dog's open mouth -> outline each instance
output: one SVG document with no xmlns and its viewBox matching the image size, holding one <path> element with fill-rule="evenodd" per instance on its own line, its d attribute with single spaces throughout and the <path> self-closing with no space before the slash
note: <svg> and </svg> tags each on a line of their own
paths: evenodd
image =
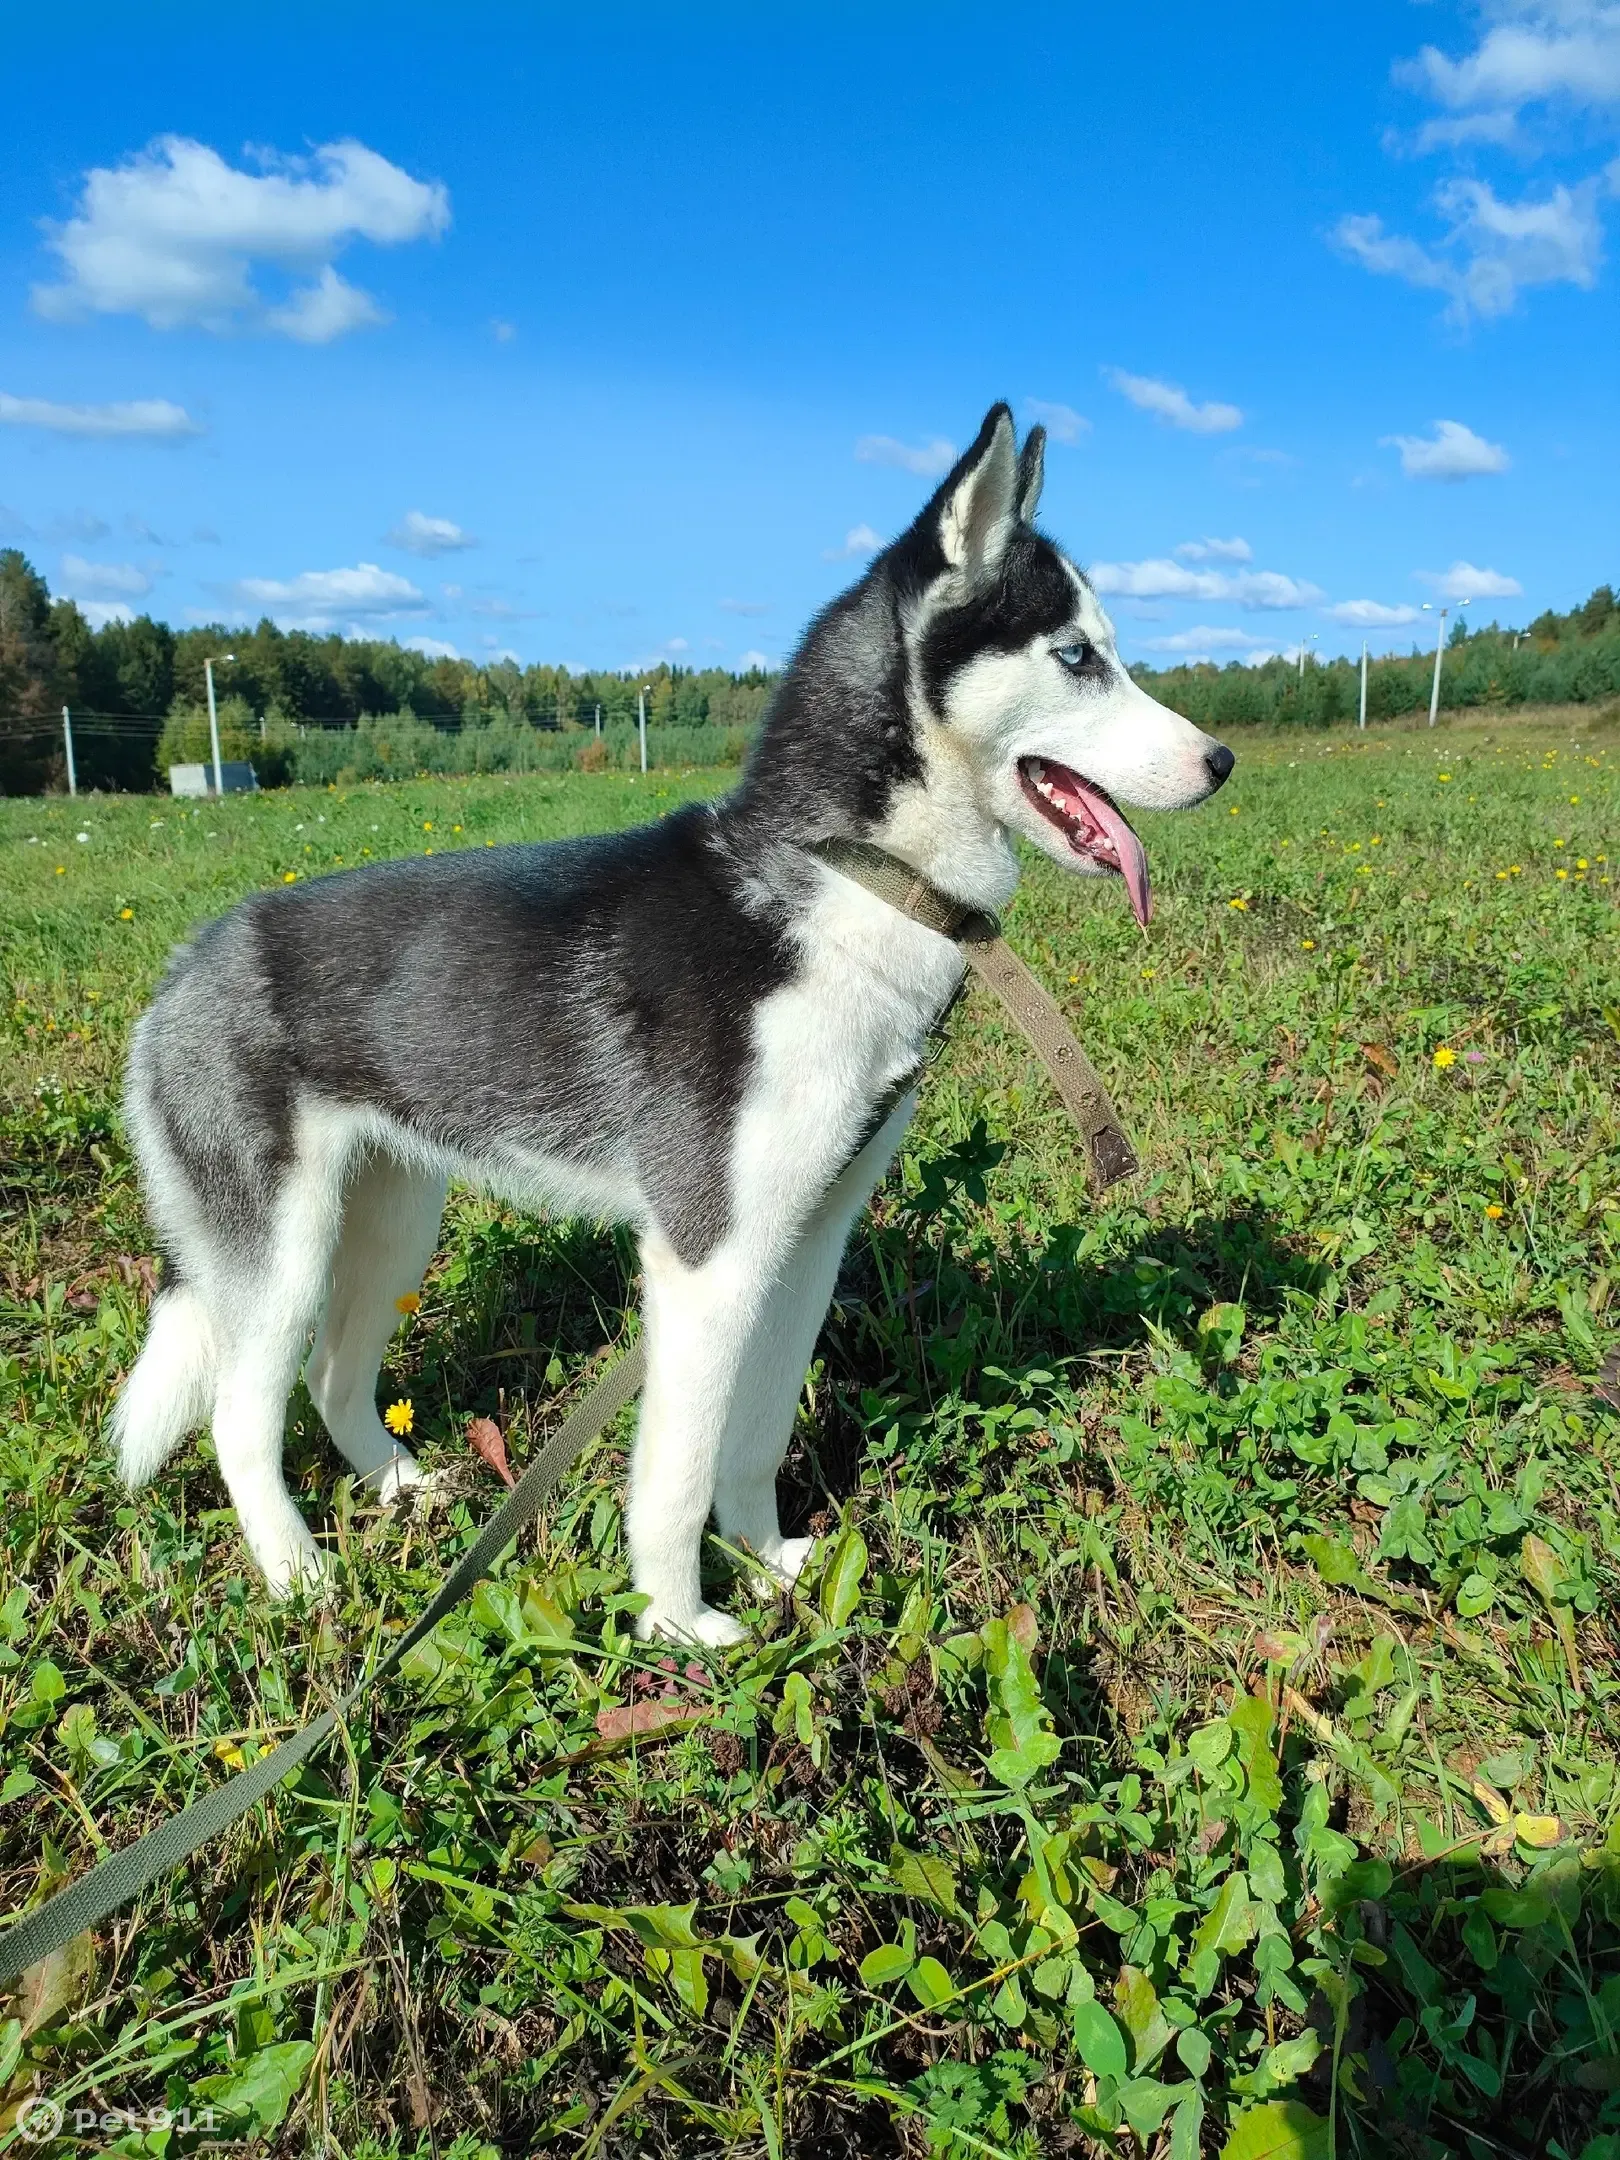
<svg viewBox="0 0 1620 2160">
<path fill-rule="evenodd" d="M 1146 927 L 1153 908 L 1146 855 L 1140 840 L 1117 807 L 1103 791 L 1063 765 L 1036 756 L 1020 759 L 1018 770 L 1023 791 L 1037 810 L 1061 831 L 1071 851 L 1123 876 L 1137 921 Z"/>
</svg>

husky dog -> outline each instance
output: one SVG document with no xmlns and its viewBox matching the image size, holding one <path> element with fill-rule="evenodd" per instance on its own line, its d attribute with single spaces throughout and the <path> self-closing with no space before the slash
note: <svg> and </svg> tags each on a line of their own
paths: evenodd
<svg viewBox="0 0 1620 2160">
<path fill-rule="evenodd" d="M 916 521 L 814 620 L 784 675 L 737 791 L 626 834 L 390 862 L 252 896 L 182 949 L 133 1038 L 127 1118 L 169 1272 L 113 1420 L 123 1477 L 137 1487 L 205 1420 L 245 1538 L 274 1592 L 319 1575 L 322 1557 L 281 1476 L 285 1407 L 313 1330 L 306 1385 L 342 1456 L 387 1502 L 422 1477 L 376 1413 L 375 1380 L 398 1310 L 431 1261 L 450 1177 L 520 1205 L 629 1224 L 640 1239 L 648 1368 L 629 1483 L 626 1531 L 643 1632 L 720 1646 L 744 1631 L 701 1599 L 699 1553 L 708 1516 L 776 1582 L 792 1583 L 812 1542 L 781 1536 L 774 1481 L 851 1224 L 894 1155 L 916 1097 L 887 1109 L 963 975 L 959 949 L 822 862 L 813 846 L 836 836 L 876 843 L 959 901 L 993 912 L 1015 888 L 1018 838 L 1077 874 L 1120 876 L 1143 924 L 1151 906 L 1144 850 L 1118 806 L 1191 807 L 1223 783 L 1233 754 L 1139 689 L 1119 661 L 1110 624 L 1082 573 L 1033 524 L 1045 447 L 1038 427 L 1018 449 L 1009 408 L 999 404 Z"/>
</svg>

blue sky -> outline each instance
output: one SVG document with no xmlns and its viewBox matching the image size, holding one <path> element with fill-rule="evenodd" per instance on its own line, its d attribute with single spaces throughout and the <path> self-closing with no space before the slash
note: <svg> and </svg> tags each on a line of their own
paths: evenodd
<svg viewBox="0 0 1620 2160">
<path fill-rule="evenodd" d="M 1472 596 L 1471 613 L 1521 621 L 1615 576 L 1620 313 L 1607 253 L 1620 220 L 1620 4 L 1606 0 L 1223 10 L 919 6 L 464 7 L 101 8 L 77 14 L 74 65 L 47 10 L 8 26 L 8 126 L 0 143 L 0 543 L 23 545 L 53 584 L 95 610 L 147 609 L 174 622 L 258 617 L 582 666 L 774 663 L 875 542 L 901 528 L 994 397 L 1054 423 L 1043 521 L 1098 576 L 1131 659 L 1427 643 L 1421 602 Z"/>
</svg>

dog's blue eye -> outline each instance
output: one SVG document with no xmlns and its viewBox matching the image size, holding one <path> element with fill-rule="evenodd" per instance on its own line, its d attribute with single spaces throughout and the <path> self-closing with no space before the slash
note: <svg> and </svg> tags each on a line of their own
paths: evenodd
<svg viewBox="0 0 1620 2160">
<path fill-rule="evenodd" d="M 1067 669 L 1078 669 L 1083 665 L 1091 653 L 1092 647 L 1087 642 L 1082 641 L 1054 649 L 1054 655 Z"/>
</svg>

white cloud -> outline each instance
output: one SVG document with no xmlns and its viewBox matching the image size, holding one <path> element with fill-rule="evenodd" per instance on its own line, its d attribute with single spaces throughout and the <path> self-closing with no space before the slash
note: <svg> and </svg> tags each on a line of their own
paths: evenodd
<svg viewBox="0 0 1620 2160">
<path fill-rule="evenodd" d="M 1430 45 L 1395 70 L 1396 78 L 1454 112 L 1512 116 L 1527 104 L 1561 100 L 1586 108 L 1620 103 L 1620 7 L 1603 0 L 1500 0 L 1490 11 L 1499 18 L 1475 51 L 1455 61 Z"/>
<path fill-rule="evenodd" d="M 1522 289 L 1565 282 L 1590 290 L 1601 262 L 1603 234 L 1598 209 L 1600 194 L 1620 180 L 1620 160 L 1611 177 L 1599 174 L 1570 187 L 1559 183 L 1544 198 L 1504 202 L 1487 181 L 1461 177 L 1443 183 L 1434 193 L 1435 206 L 1449 227 L 1435 249 L 1407 236 L 1386 232 L 1377 215 L 1347 215 L 1334 231 L 1338 244 L 1367 270 L 1445 294 L 1448 316 L 1457 323 L 1500 316 L 1512 310 Z"/>
<path fill-rule="evenodd" d="M 1144 599 L 1167 597 L 1233 601 L 1246 608 L 1273 610 L 1303 607 L 1326 597 L 1316 585 L 1272 571 L 1247 571 L 1234 574 L 1210 570 L 1194 570 L 1172 560 L 1160 558 L 1137 562 L 1094 564 L 1087 573 L 1095 590 L 1104 595 Z"/>
<path fill-rule="evenodd" d="M 1447 119 L 1429 120 L 1418 130 L 1411 147 L 1420 155 L 1435 150 L 1481 144 L 1508 147 L 1518 143 L 1519 131 L 1517 116 L 1511 112 L 1486 112 Z M 1385 148 L 1395 155 L 1402 155 L 1406 146 L 1398 131 L 1390 130 L 1385 134 Z"/>
<path fill-rule="evenodd" d="M 1322 610 L 1327 617 L 1342 626 L 1354 628 L 1371 628 L 1394 627 L 1418 621 L 1420 611 L 1408 604 L 1388 605 L 1368 599 L 1358 599 L 1334 604 Z"/>
<path fill-rule="evenodd" d="M 1263 644 L 1264 640 L 1236 628 L 1221 626 L 1199 626 L 1162 637 L 1140 640 L 1143 649 L 1158 652 L 1206 657 L 1209 650 L 1250 648 Z"/>
<path fill-rule="evenodd" d="M 1029 397 L 1025 401 L 1026 409 L 1035 421 L 1045 426 L 1050 437 L 1056 442 L 1072 446 L 1078 444 L 1084 434 L 1090 432 L 1093 423 L 1066 404 Z"/>
<path fill-rule="evenodd" d="M 823 551 L 823 559 L 829 561 L 839 561 L 877 552 L 883 545 L 881 538 L 869 524 L 860 523 L 850 529 L 840 547 Z"/>
<path fill-rule="evenodd" d="M 0 392 L 0 423 L 41 428 L 54 433 L 92 439 L 137 438 L 174 440 L 203 432 L 181 406 L 162 399 L 143 399 L 100 404 L 68 404 L 36 398 L 21 398 Z"/>
<path fill-rule="evenodd" d="M 378 326 L 389 319 L 371 296 L 346 282 L 329 263 L 323 267 L 315 284 L 297 288 L 285 304 L 268 310 L 263 319 L 266 327 L 303 343 L 325 344 L 355 328 Z"/>
<path fill-rule="evenodd" d="M 732 598 L 723 598 L 718 604 L 721 610 L 736 615 L 749 617 L 760 616 L 770 611 L 771 603 L 748 601 Z"/>
<path fill-rule="evenodd" d="M 1172 551 L 1179 560 L 1195 562 L 1210 561 L 1249 562 L 1254 558 L 1252 548 L 1246 540 L 1237 536 L 1227 539 L 1206 536 L 1200 540 L 1181 543 Z"/>
<path fill-rule="evenodd" d="M 128 623 L 135 620 L 134 610 L 127 602 L 86 600 L 77 602 L 80 612 L 93 630 L 101 630 L 110 622 Z"/>
<path fill-rule="evenodd" d="M 756 670 L 769 672 L 775 664 L 765 653 L 752 649 L 739 655 L 736 664 L 736 671 L 740 673 Z"/>
<path fill-rule="evenodd" d="M 74 554 L 65 554 L 61 559 L 61 584 L 73 598 L 101 600 L 140 598 L 151 591 L 155 579 L 149 571 L 133 563 L 94 563 Z"/>
<path fill-rule="evenodd" d="M 1408 477 L 1454 482 L 1473 476 L 1502 473 L 1512 463 L 1504 447 L 1489 442 L 1458 421 L 1441 419 L 1434 422 L 1435 435 L 1428 438 L 1396 435 L 1380 438 L 1381 446 L 1399 448 L 1403 473 Z"/>
<path fill-rule="evenodd" d="M 1196 405 L 1182 388 L 1154 378 L 1138 376 L 1114 367 L 1103 367 L 1102 374 L 1110 384 L 1136 406 L 1177 427 L 1199 433 L 1230 432 L 1243 424 L 1242 410 L 1232 405 L 1213 401 Z"/>
<path fill-rule="evenodd" d="M 910 445 L 890 436 L 866 435 L 857 440 L 854 453 L 858 461 L 897 467 L 923 477 L 937 477 L 950 469 L 957 457 L 956 446 L 943 438 L 935 438 L 924 444 Z"/>
<path fill-rule="evenodd" d="M 356 140 L 332 142 L 299 159 L 262 154 L 259 173 L 232 168 L 210 146 L 169 134 L 114 167 L 93 167 L 85 176 L 76 216 L 46 225 L 48 243 L 64 268 L 62 282 L 33 288 L 36 312 L 63 323 L 99 314 L 135 314 L 159 330 L 193 326 L 218 333 L 242 325 L 275 331 L 303 342 L 322 343 L 384 316 L 374 300 L 339 277 L 331 260 L 354 238 L 391 246 L 438 235 L 449 225 L 449 198 L 442 184 L 420 182 Z M 308 278 L 273 305 L 257 290 L 250 273 L 260 262 L 289 278 Z"/>
<path fill-rule="evenodd" d="M 1479 568 L 1460 558 L 1445 572 L 1418 571 L 1417 576 L 1443 599 L 1454 602 L 1476 598 L 1506 598 L 1522 596 L 1523 586 L 1515 579 L 1489 568 Z"/>
<path fill-rule="evenodd" d="M 477 546 L 476 538 L 448 519 L 430 516 L 412 508 L 403 515 L 384 537 L 386 544 L 421 557 L 431 558 Z"/>
<path fill-rule="evenodd" d="M 428 658 L 457 660 L 462 658 L 455 644 L 423 635 L 415 635 L 402 640 L 404 647 L 417 652 Z"/>
<path fill-rule="evenodd" d="M 304 572 L 289 580 L 244 577 L 225 589 L 228 596 L 240 609 L 263 611 L 287 626 L 329 629 L 342 621 L 385 619 L 424 610 L 425 597 L 409 580 L 364 561 L 351 568 Z"/>
</svg>

